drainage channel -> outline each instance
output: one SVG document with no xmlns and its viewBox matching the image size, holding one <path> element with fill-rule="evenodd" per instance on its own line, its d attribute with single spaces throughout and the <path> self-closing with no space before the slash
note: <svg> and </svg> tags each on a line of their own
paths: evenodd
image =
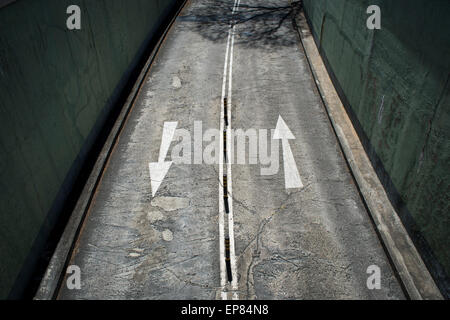
<svg viewBox="0 0 450 320">
<path fill-rule="evenodd" d="M 232 105 L 231 101 L 232 89 L 232 76 L 233 54 L 235 26 L 231 20 L 229 28 L 224 66 L 220 120 L 220 131 L 223 132 L 223 137 L 220 141 L 219 177 L 220 181 L 219 194 L 219 224 L 220 258 L 221 290 L 220 295 L 222 300 L 233 299 L 239 299 L 238 290 L 235 252 L 233 211 L 231 159 L 231 113 Z M 240 0 L 235 0 L 232 13 L 233 15 L 239 6 Z"/>
</svg>

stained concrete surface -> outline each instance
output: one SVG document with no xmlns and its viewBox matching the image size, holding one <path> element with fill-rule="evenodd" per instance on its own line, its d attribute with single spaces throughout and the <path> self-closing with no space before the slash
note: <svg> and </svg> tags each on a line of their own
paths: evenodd
<svg viewBox="0 0 450 320">
<path fill-rule="evenodd" d="M 284 118 L 296 139 L 289 142 L 304 185 L 303 189 L 285 190 L 281 146 L 279 172 L 273 175 L 261 176 L 259 165 L 232 165 L 234 227 L 239 299 L 404 299 L 403 294 L 390 266 L 353 181 L 330 125 L 289 17 L 290 10 L 289 1 L 246 1 L 238 10 L 234 51 L 232 117 L 231 122 L 234 129 L 274 129 L 279 115 Z M 218 204 L 218 165 L 194 164 L 173 164 L 154 198 L 151 193 L 148 163 L 158 159 L 163 121 L 178 121 L 178 128 L 186 129 L 193 135 L 193 121 L 202 121 L 203 128 L 219 128 L 223 68 L 230 15 L 233 3 L 201 0 L 190 2 L 177 19 L 153 65 L 112 155 L 84 224 L 70 263 L 81 268 L 82 290 L 69 290 L 63 285 L 59 294 L 59 299 L 216 299 L 220 288 Z M 371 264 L 381 267 L 381 290 L 369 290 L 366 285 L 368 275 L 366 271 Z"/>
</svg>

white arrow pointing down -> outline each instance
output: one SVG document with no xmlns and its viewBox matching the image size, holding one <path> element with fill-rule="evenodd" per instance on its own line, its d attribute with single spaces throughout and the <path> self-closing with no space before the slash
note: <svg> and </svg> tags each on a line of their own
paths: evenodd
<svg viewBox="0 0 450 320">
<path fill-rule="evenodd" d="M 159 155 L 158 162 L 150 162 L 149 165 L 150 179 L 151 181 L 152 197 L 154 197 L 165 176 L 172 165 L 172 161 L 164 161 L 166 157 L 177 126 L 177 122 L 164 122 L 163 132 L 162 137 Z"/>
</svg>

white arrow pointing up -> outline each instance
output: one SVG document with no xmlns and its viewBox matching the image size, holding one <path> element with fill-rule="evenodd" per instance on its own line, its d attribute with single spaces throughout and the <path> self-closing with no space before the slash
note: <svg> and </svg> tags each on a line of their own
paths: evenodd
<svg viewBox="0 0 450 320">
<path fill-rule="evenodd" d="M 177 126 L 177 122 L 164 122 L 163 132 L 159 154 L 158 162 L 150 162 L 149 165 L 150 177 L 151 181 L 152 197 L 154 197 L 165 176 L 172 165 L 172 161 L 164 161 L 166 157 Z"/>
<path fill-rule="evenodd" d="M 278 119 L 277 125 L 274 134 L 273 139 L 277 139 L 282 140 L 283 156 L 284 165 L 285 183 L 285 189 L 296 188 L 303 188 L 303 186 L 289 143 L 288 139 L 295 139 L 295 137 L 284 121 L 280 115 Z"/>
</svg>

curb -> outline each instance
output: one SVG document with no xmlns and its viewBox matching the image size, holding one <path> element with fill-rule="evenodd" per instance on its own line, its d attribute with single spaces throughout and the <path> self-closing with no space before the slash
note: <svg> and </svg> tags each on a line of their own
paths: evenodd
<svg viewBox="0 0 450 320">
<path fill-rule="evenodd" d="M 442 300 L 443 297 L 430 274 L 391 203 L 382 185 L 377 176 L 348 115 L 335 89 L 320 55 L 303 11 L 296 14 L 292 22 L 297 32 L 321 98 L 344 155 L 372 219 L 376 227 L 379 236 L 391 260 L 406 293 L 411 300 Z"/>
</svg>

